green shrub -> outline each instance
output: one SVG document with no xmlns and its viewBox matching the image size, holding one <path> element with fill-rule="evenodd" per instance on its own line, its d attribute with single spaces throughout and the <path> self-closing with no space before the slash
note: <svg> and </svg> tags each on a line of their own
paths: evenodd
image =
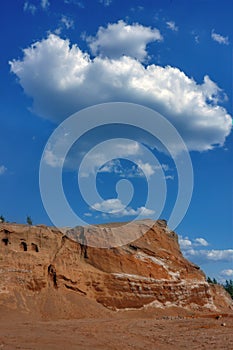
<svg viewBox="0 0 233 350">
<path fill-rule="evenodd" d="M 29 216 L 27 216 L 27 224 L 31 226 L 33 224 L 32 221 L 31 217 Z"/>
</svg>

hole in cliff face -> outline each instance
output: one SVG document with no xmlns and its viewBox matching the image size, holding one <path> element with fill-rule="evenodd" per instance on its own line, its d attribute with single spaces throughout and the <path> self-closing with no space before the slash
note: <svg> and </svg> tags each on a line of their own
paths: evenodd
<svg viewBox="0 0 233 350">
<path fill-rule="evenodd" d="M 50 277 L 50 278 L 52 281 L 55 288 L 58 288 L 57 281 L 56 270 L 54 266 L 53 265 L 49 265 L 48 268 L 48 274 Z"/>
<path fill-rule="evenodd" d="M 39 248 L 38 247 L 35 243 L 31 243 L 31 249 L 36 252 L 39 252 Z"/>
<path fill-rule="evenodd" d="M 3 238 L 2 241 L 5 245 L 6 246 L 10 243 L 8 238 Z"/>
<path fill-rule="evenodd" d="M 134 250 L 135 251 L 139 250 L 138 249 L 138 247 L 132 244 L 129 244 L 130 249 Z"/>
<path fill-rule="evenodd" d="M 6 234 L 4 235 L 9 235 L 10 233 L 10 231 L 6 229 L 3 229 L 2 232 Z"/>
<path fill-rule="evenodd" d="M 23 251 L 27 251 L 27 243 L 25 242 L 21 242 L 20 245 L 20 249 Z"/>
<path fill-rule="evenodd" d="M 1 240 L 4 245 L 7 246 L 8 244 L 12 244 L 11 243 L 9 239 L 10 231 L 9 231 L 5 229 L 4 229 L 0 232 L 3 233 L 3 237 L 5 237 L 1 239 L 3 240 Z"/>
<path fill-rule="evenodd" d="M 81 248 L 81 256 L 85 257 L 84 258 L 84 259 L 88 259 L 87 248 L 87 246 L 82 244 L 80 244 Z"/>
</svg>

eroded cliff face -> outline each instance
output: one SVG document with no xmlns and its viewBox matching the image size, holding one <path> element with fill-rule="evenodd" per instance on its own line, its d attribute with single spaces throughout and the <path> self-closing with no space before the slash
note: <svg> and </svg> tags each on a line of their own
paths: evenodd
<svg viewBox="0 0 233 350">
<path fill-rule="evenodd" d="M 83 239 L 88 236 L 87 228 L 68 231 L 64 236 L 58 229 L 44 226 L 31 226 L 12 224 L 0 224 L 0 305 L 18 309 L 31 310 L 35 302 L 49 312 L 51 308 L 56 309 L 57 314 L 60 315 L 65 312 L 67 302 L 75 317 L 77 302 L 82 300 L 84 307 L 89 308 L 97 302 L 102 305 L 112 309 L 140 308 L 145 307 L 163 307 L 178 306 L 190 309 L 232 310 L 232 302 L 227 293 L 219 286 L 213 286 L 208 284 L 202 271 L 195 265 L 185 259 L 180 250 L 176 234 L 168 229 L 165 221 L 155 221 L 150 229 L 151 223 L 146 220 L 132 224 L 132 228 L 139 238 L 125 246 L 106 249 L 87 246 L 83 240 L 81 244 L 67 236 L 73 237 L 81 234 Z M 111 226 L 104 225 L 93 228 L 91 238 L 100 239 L 102 230 L 108 229 L 111 235 Z M 141 237 L 141 230 L 145 228 L 148 224 L 148 232 Z M 130 226 L 126 229 L 130 231 Z"/>
</svg>

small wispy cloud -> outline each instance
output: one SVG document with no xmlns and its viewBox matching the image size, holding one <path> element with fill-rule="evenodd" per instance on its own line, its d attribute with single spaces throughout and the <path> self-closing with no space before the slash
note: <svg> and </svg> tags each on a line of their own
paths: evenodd
<svg viewBox="0 0 233 350">
<path fill-rule="evenodd" d="M 6 173 L 7 169 L 4 165 L 1 165 L 0 168 L 0 175 L 4 175 L 2 174 Z"/>
<path fill-rule="evenodd" d="M 199 246 L 207 246 L 210 244 L 203 238 L 196 238 L 194 241 L 194 245 Z"/>
<path fill-rule="evenodd" d="M 194 38 L 196 43 L 198 44 L 200 41 L 199 35 L 196 35 Z"/>
<path fill-rule="evenodd" d="M 174 180 L 174 175 L 166 175 L 165 178 L 167 180 Z"/>
<path fill-rule="evenodd" d="M 67 29 L 67 30 L 75 28 L 74 27 L 74 23 L 73 19 L 67 16 L 63 15 L 62 14 L 58 28 L 57 27 L 54 31 L 55 34 L 60 35 L 63 29 Z"/>
<path fill-rule="evenodd" d="M 144 7 L 142 6 L 137 6 L 135 7 L 131 7 L 130 10 L 132 12 L 137 12 L 145 10 L 144 9 Z"/>
<path fill-rule="evenodd" d="M 71 4 L 79 6 L 77 7 L 84 9 L 82 8 L 86 8 L 85 7 L 82 1 L 74 0 L 64 0 L 65 5 L 66 4 Z"/>
<path fill-rule="evenodd" d="M 166 24 L 167 24 L 167 28 L 173 31 L 176 31 L 177 33 L 178 29 L 178 25 L 177 27 L 174 21 L 167 21 Z"/>
<path fill-rule="evenodd" d="M 67 28 L 65 29 L 69 29 L 74 28 L 74 21 L 70 18 L 68 16 L 64 16 L 64 14 L 61 19 L 61 23 Z"/>
<path fill-rule="evenodd" d="M 23 11 L 24 9 L 24 12 L 28 12 L 32 14 L 33 15 L 36 13 L 37 9 L 37 8 L 34 4 L 30 3 L 27 1 L 24 3 Z"/>
<path fill-rule="evenodd" d="M 229 45 L 229 40 L 228 36 L 223 36 L 220 34 L 214 32 L 216 31 L 212 30 L 211 34 L 211 38 L 215 41 L 220 44 L 227 45 Z"/>
<path fill-rule="evenodd" d="M 99 3 L 104 4 L 102 5 L 106 7 L 110 6 L 113 0 L 99 0 Z"/>
<path fill-rule="evenodd" d="M 47 0 L 41 0 L 41 5 L 42 9 L 47 10 L 50 5 L 50 2 Z"/>
<path fill-rule="evenodd" d="M 55 153 L 53 148 L 50 143 L 45 151 L 43 159 L 44 162 L 51 167 L 55 168 L 62 167 L 65 159 L 60 155 L 56 154 Z M 61 142 L 61 143 L 63 142 L 59 140 L 57 141 L 58 143 Z"/>
<path fill-rule="evenodd" d="M 36 7 L 36 5 L 28 1 L 27 0 L 24 4 L 24 6 L 23 8 L 24 12 L 32 13 L 30 14 L 35 15 L 36 11 L 41 7 L 42 10 L 47 10 L 49 8 L 50 4 L 51 3 L 47 0 L 41 0 L 40 5 L 39 3 Z"/>
<path fill-rule="evenodd" d="M 185 237 L 179 236 L 179 243 L 180 247 L 182 250 L 191 249 L 192 245 L 192 241 L 187 237 Z"/>
<path fill-rule="evenodd" d="M 142 177 L 147 176 L 145 177 L 150 178 L 155 172 L 159 170 L 164 170 L 162 171 L 166 172 L 171 170 L 167 164 L 162 164 L 157 166 L 153 165 L 148 162 L 143 162 L 143 161 L 139 159 L 135 159 L 135 163 L 133 166 L 127 167 L 126 167 L 122 165 L 120 160 L 119 159 L 115 159 L 101 167 L 98 171 L 98 173 L 114 173 L 124 178 L 131 178 Z M 168 179 L 173 180 L 175 176 L 171 175 L 165 175 L 165 179 Z"/>
<path fill-rule="evenodd" d="M 233 277 L 233 269 L 224 269 L 226 270 L 222 270 L 220 273 L 221 276 Z"/>
<path fill-rule="evenodd" d="M 196 30 L 193 30 L 190 32 L 194 39 L 197 44 L 201 43 L 200 42 L 200 37 Z"/>
</svg>

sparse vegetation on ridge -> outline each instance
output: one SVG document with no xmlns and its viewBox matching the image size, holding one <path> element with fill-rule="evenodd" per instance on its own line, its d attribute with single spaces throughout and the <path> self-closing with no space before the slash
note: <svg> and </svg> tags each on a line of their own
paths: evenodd
<svg viewBox="0 0 233 350">
<path fill-rule="evenodd" d="M 215 278 L 211 279 L 210 277 L 207 277 L 207 282 L 209 283 L 222 285 L 225 290 L 229 293 L 232 299 L 233 299 L 233 280 L 230 279 L 229 281 L 227 280 L 226 279 L 225 283 L 220 284 Z"/>
<path fill-rule="evenodd" d="M 32 220 L 30 216 L 27 216 L 27 220 L 26 220 L 28 225 L 32 226 L 30 225 L 34 224 L 32 222 Z"/>
</svg>

